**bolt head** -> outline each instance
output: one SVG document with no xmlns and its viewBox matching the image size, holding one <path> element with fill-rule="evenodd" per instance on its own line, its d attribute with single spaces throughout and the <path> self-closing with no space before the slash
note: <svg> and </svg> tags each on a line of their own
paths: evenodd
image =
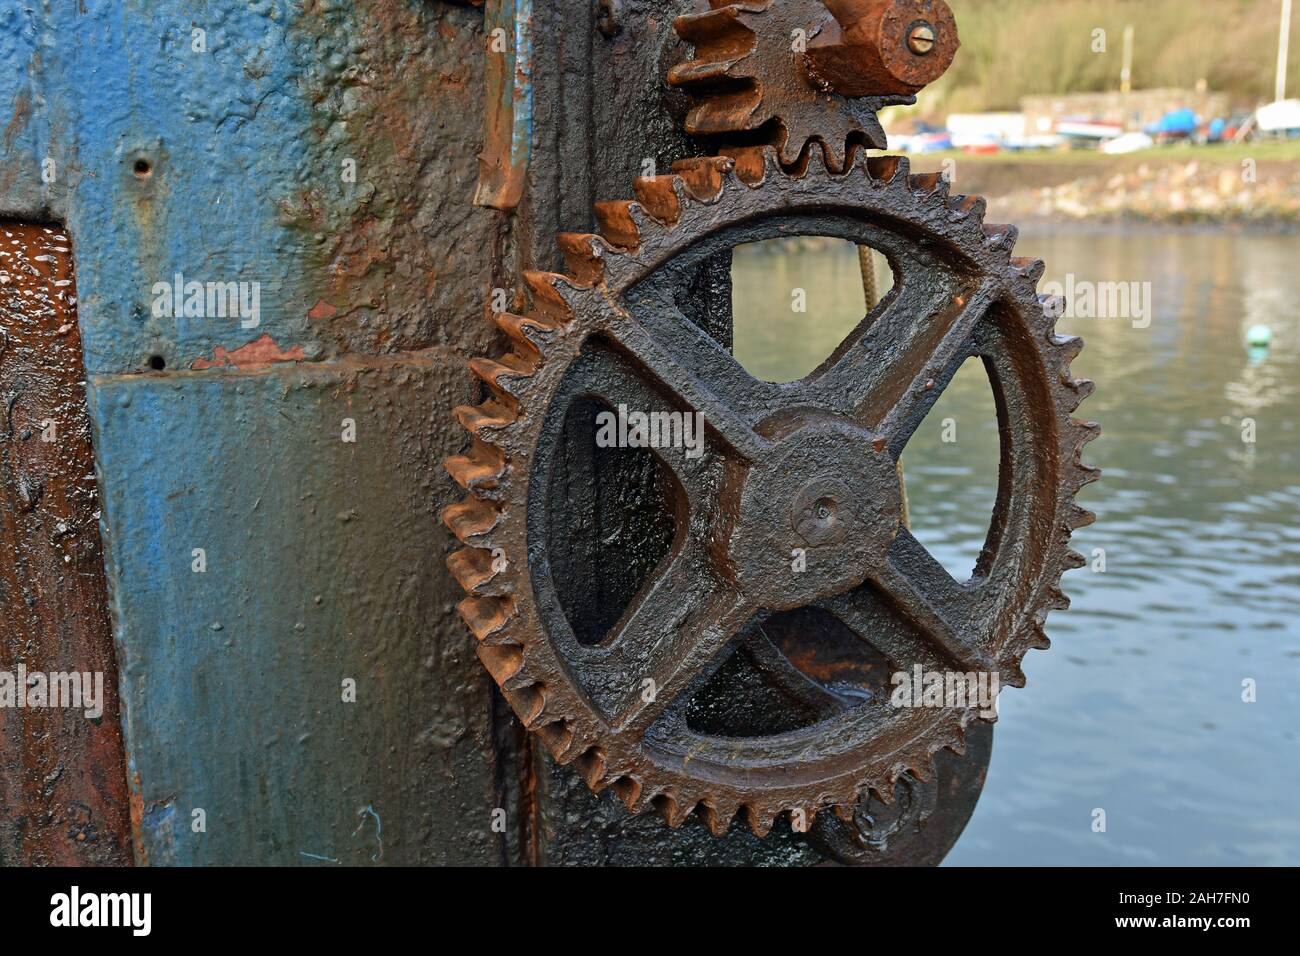
<svg viewBox="0 0 1300 956">
<path fill-rule="evenodd" d="M 936 34 L 932 25 L 922 21 L 913 25 L 909 31 L 907 41 L 908 47 L 914 54 L 923 56 L 929 53 L 934 49 L 936 41 Z"/>
</svg>

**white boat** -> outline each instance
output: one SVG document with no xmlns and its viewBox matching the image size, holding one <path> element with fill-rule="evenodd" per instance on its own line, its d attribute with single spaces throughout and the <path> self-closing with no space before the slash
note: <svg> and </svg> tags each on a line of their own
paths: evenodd
<svg viewBox="0 0 1300 956">
<path fill-rule="evenodd" d="M 1273 102 L 1259 108 L 1255 115 L 1256 124 L 1259 131 L 1266 134 L 1293 131 L 1300 132 L 1300 98 Z"/>
</svg>

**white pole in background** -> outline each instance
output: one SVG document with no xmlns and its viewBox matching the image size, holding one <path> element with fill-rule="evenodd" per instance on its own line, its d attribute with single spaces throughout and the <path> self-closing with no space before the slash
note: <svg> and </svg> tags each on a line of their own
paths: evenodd
<svg viewBox="0 0 1300 956">
<path fill-rule="evenodd" d="M 1123 33 L 1123 56 L 1121 74 L 1121 93 L 1126 94 L 1130 93 L 1132 88 L 1132 66 L 1135 28 L 1131 24 L 1125 26 Z M 1288 4 L 1291 0 L 1285 0 Z"/>
<path fill-rule="evenodd" d="M 1290 29 L 1291 25 L 1292 0 L 1282 0 L 1281 22 L 1278 59 L 1275 94 L 1275 101 L 1280 101 L 1285 98 L 1287 74 Z"/>
</svg>

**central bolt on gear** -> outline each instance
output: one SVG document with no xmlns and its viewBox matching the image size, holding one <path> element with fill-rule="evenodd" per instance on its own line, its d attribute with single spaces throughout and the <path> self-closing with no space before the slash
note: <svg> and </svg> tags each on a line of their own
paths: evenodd
<svg viewBox="0 0 1300 956">
<path fill-rule="evenodd" d="M 1060 303 L 1035 294 L 1043 263 L 1012 257 L 1015 228 L 985 225 L 983 200 L 951 195 L 940 175 L 909 176 L 906 159 L 857 157 L 844 173 L 831 172 L 817 149 L 789 172 L 771 147 L 676 163 L 673 174 L 636 181 L 637 202 L 602 203 L 596 209 L 602 235 L 560 235 L 571 275 L 529 273 L 532 311 L 494 317 L 512 344 L 506 356 L 470 363 L 491 392 L 484 404 L 455 411 L 474 439 L 470 451 L 445 463 L 469 497 L 445 510 L 444 521 L 465 545 L 448 563 L 469 595 L 460 606 L 482 659 L 518 716 L 561 764 L 574 764 L 594 791 L 612 787 L 632 811 L 655 805 L 675 827 L 696 810 L 717 835 L 741 812 L 760 836 L 786 811 L 805 826 L 825 807 L 849 821 L 864 792 L 888 804 L 901 774 L 928 779 L 934 754 L 944 747 L 960 753 L 976 707 L 894 708 L 882 682 L 828 682 L 780 637 L 775 618 L 812 609 L 840 621 L 860 651 L 884 658 L 891 672 L 994 672 L 1003 684 L 1024 685 L 1020 663 L 1029 649 L 1049 646 L 1042 627 L 1049 611 L 1069 604 L 1058 585 L 1062 572 L 1085 562 L 1066 545 L 1073 530 L 1093 520 L 1073 499 L 1099 472 L 1080 463 L 1080 450 L 1098 431 L 1070 415 L 1093 388 L 1068 370 L 1082 343 L 1053 333 Z M 697 459 L 669 447 L 653 451 L 672 476 L 673 543 L 616 624 L 595 643 L 578 641 L 552 574 L 554 475 L 573 403 L 590 400 L 649 411 L 704 413 L 707 450 Z M 798 383 L 756 381 L 721 345 L 686 318 L 678 300 L 698 264 L 738 245 L 791 234 L 840 237 L 882 251 L 895 271 L 896 285 L 820 368 Z M 981 357 L 996 393 L 1002 445 L 999 493 L 988 537 L 972 581 L 958 584 L 901 524 L 898 460 L 909 439 L 966 357 Z M 801 702 L 808 719 L 778 733 L 726 737 L 692 722 L 691 700 L 742 649 L 790 697 Z M 806 571 L 793 574 L 789 556 L 796 547 L 806 553 Z"/>
</svg>

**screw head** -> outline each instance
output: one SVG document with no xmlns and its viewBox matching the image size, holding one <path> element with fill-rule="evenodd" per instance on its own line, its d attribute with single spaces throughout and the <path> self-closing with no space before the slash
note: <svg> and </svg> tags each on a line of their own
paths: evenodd
<svg viewBox="0 0 1300 956">
<path fill-rule="evenodd" d="M 907 38 L 907 46 L 914 54 L 923 56 L 931 52 L 935 48 L 936 37 L 934 27 L 927 22 L 922 21 L 912 25 Z"/>
</svg>

